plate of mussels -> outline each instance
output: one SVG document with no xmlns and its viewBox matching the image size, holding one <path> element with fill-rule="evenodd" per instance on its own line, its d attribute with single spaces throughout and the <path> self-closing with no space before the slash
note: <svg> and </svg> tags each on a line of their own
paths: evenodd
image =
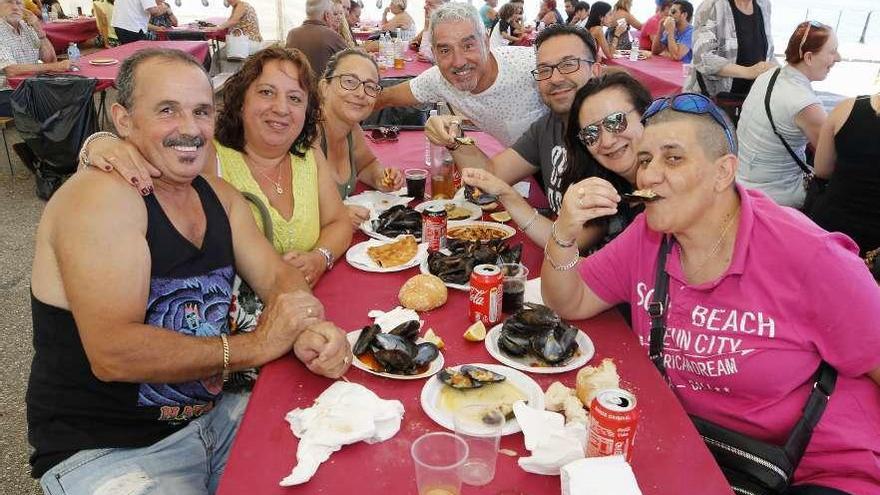
<svg viewBox="0 0 880 495">
<path fill-rule="evenodd" d="M 422 231 L 422 217 L 420 213 L 409 207 L 402 205 L 397 205 L 390 208 L 379 215 L 377 219 L 370 219 L 363 222 L 360 228 L 367 236 L 384 241 L 388 241 L 393 240 L 399 236 L 409 234 L 414 236 L 419 243 L 421 241 Z"/>
<path fill-rule="evenodd" d="M 588 362 L 595 353 L 595 348 L 591 340 L 584 332 L 561 320 L 557 314 L 545 306 L 533 303 L 525 303 L 523 309 L 509 317 L 502 323 L 495 326 L 488 332 L 484 343 L 491 356 L 500 362 L 516 369 L 532 373 L 545 374 L 562 373 L 580 368 Z"/>
<path fill-rule="evenodd" d="M 512 245 L 505 240 L 479 241 L 474 242 L 456 239 L 447 239 L 447 248 L 431 253 L 419 264 L 421 273 L 434 275 L 442 279 L 446 286 L 453 289 L 465 291 L 470 290 L 469 281 L 474 266 L 481 264 L 512 263 L 520 263 L 522 250 L 522 243 Z"/>
<path fill-rule="evenodd" d="M 419 337 L 420 323 L 416 320 L 410 320 L 385 333 L 375 324 L 348 333 L 347 337 L 354 356 L 352 363 L 355 367 L 372 374 L 388 378 L 404 380 L 412 380 L 430 377 L 442 369 L 444 365 L 444 357 L 435 344 L 425 341 Z"/>
<path fill-rule="evenodd" d="M 517 400 L 525 400 L 529 407 L 540 410 L 544 410 L 544 393 L 540 386 L 533 379 L 521 372 L 502 365 L 476 363 L 460 365 L 443 369 L 426 382 L 421 392 L 420 401 L 422 408 L 431 419 L 444 428 L 454 431 L 454 414 L 457 409 L 472 405 L 486 405 L 485 412 L 493 414 L 500 411 L 507 420 L 502 431 L 503 436 L 519 432 L 521 429 L 514 416 L 512 406 Z"/>
</svg>

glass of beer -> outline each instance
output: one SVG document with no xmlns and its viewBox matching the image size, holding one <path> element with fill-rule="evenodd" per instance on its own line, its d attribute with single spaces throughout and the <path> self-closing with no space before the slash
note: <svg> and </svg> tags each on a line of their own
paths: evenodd
<svg viewBox="0 0 880 495">
<path fill-rule="evenodd" d="M 414 461 L 416 480 L 419 495 L 460 495 L 462 482 L 461 475 L 461 469 L 469 455 L 468 445 L 465 441 L 452 433 L 444 432 L 434 432 L 422 435 L 412 444 L 411 454 Z"/>
<path fill-rule="evenodd" d="M 520 263 L 505 263 L 500 265 L 503 277 L 502 313 L 510 315 L 523 308 L 525 284 L 529 273 L 528 268 Z"/>
</svg>

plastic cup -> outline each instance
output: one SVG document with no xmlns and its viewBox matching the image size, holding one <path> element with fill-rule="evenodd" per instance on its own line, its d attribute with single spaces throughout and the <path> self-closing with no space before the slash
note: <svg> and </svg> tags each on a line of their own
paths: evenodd
<svg viewBox="0 0 880 495">
<path fill-rule="evenodd" d="M 425 189 L 428 172 L 424 169 L 406 169 L 404 172 L 407 189 L 407 196 L 412 197 L 418 200 L 424 199 L 425 195 Z"/>
<path fill-rule="evenodd" d="M 525 286 L 529 272 L 527 267 L 519 263 L 505 263 L 500 265 L 503 276 L 503 287 L 502 312 L 509 315 L 517 312 L 523 307 Z"/>
<path fill-rule="evenodd" d="M 505 423 L 504 415 L 497 409 L 486 405 L 477 404 L 460 408 L 454 415 L 455 434 L 467 442 L 468 452 L 467 459 L 461 469 L 461 478 L 464 483 L 473 486 L 482 486 L 488 484 L 494 478 L 500 439 Z"/>
<path fill-rule="evenodd" d="M 462 482 L 461 473 L 462 468 L 468 458 L 468 445 L 463 439 L 451 433 L 443 432 L 435 432 L 422 435 L 412 444 L 411 453 L 415 466 L 416 481 L 419 495 L 460 495 Z"/>
</svg>

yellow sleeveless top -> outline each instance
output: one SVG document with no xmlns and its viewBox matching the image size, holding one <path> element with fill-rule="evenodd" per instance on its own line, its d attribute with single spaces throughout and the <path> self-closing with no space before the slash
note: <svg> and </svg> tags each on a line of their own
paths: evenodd
<svg viewBox="0 0 880 495">
<path fill-rule="evenodd" d="M 241 153 L 233 149 L 225 147 L 215 140 L 214 143 L 219 163 L 220 176 L 240 191 L 251 193 L 260 199 L 269 211 L 274 233 L 273 243 L 276 250 L 281 254 L 294 250 L 307 252 L 313 249 L 320 235 L 320 219 L 317 168 L 311 148 L 302 159 L 291 154 L 292 186 L 294 201 L 294 211 L 290 220 L 285 220 L 270 203 L 251 173 Z M 256 206 L 250 205 L 258 227 L 263 230 L 261 217 Z"/>
</svg>

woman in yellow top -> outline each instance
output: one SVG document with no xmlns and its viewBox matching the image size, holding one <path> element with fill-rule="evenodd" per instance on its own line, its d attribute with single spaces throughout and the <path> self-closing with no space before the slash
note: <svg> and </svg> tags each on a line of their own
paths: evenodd
<svg viewBox="0 0 880 495">
<path fill-rule="evenodd" d="M 227 0 L 227 2 L 233 9 L 228 20 L 215 28 L 218 30 L 225 30 L 229 33 L 236 29 L 240 29 L 244 35 L 253 41 L 262 41 L 257 15 L 253 6 L 241 0 Z"/>
</svg>

